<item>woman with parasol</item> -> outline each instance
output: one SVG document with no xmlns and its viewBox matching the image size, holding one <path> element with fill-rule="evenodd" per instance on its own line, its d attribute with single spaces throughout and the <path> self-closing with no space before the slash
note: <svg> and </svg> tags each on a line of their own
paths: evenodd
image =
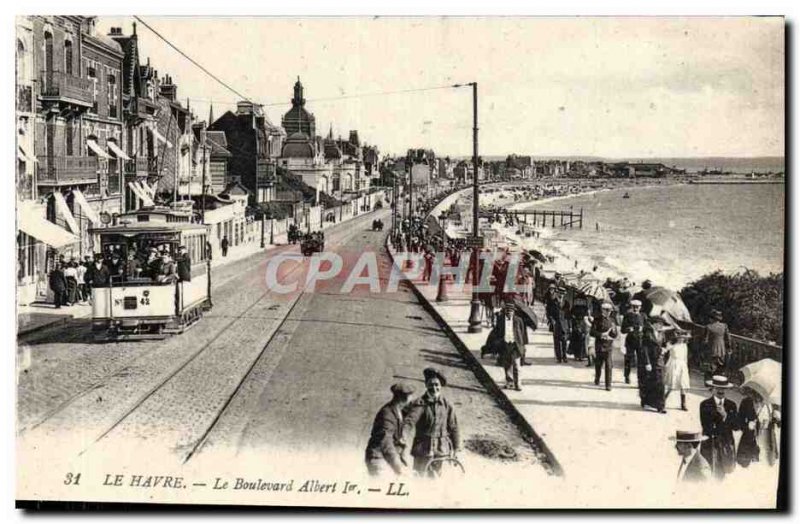
<svg viewBox="0 0 800 524">
<path fill-rule="evenodd" d="M 738 425 L 742 433 L 736 458 L 739 465 L 746 467 L 752 462 L 762 462 L 772 467 L 779 457 L 778 444 L 778 430 L 781 424 L 780 402 L 781 398 L 781 365 L 774 360 L 765 359 L 745 366 L 741 370 L 745 378 L 740 390 L 744 396 L 740 405 Z"/>
</svg>

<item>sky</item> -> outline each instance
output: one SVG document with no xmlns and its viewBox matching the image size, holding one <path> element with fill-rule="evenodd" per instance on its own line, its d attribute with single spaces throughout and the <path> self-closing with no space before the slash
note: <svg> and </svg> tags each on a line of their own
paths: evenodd
<svg viewBox="0 0 800 524">
<path fill-rule="evenodd" d="M 479 151 L 484 157 L 514 153 L 540 156 L 579 155 L 609 157 L 784 156 L 784 20 L 780 18 L 644 18 L 426 17 L 387 18 L 173 17 L 142 17 L 142 19 L 191 57 L 250 99 L 263 104 L 271 121 L 279 126 L 281 115 L 289 109 L 294 83 L 299 75 L 305 89 L 306 108 L 316 116 L 317 134 L 347 137 L 351 129 L 357 129 L 362 142 L 377 145 L 381 153 L 402 154 L 409 148 L 432 148 L 438 155 L 464 156 L 472 153 L 472 90 L 447 87 L 457 83 L 478 82 Z M 238 97 L 206 75 L 139 23 L 140 51 L 162 75 L 170 73 L 185 104 L 186 98 L 200 119 L 208 119 L 209 102 L 213 101 L 215 118 L 234 108 Z M 110 27 L 122 27 L 125 34 L 132 32 L 133 17 L 99 17 L 97 30 L 107 34 Z"/>
</svg>

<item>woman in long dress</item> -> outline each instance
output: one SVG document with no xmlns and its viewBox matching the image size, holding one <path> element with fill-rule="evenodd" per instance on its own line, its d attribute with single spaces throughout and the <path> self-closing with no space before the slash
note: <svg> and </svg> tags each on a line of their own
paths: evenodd
<svg viewBox="0 0 800 524">
<path fill-rule="evenodd" d="M 637 363 L 641 368 L 643 378 L 641 403 L 643 407 L 651 407 L 661 414 L 666 413 L 664 406 L 664 366 L 662 350 L 662 334 L 657 325 L 648 319 L 645 324 L 643 341 L 637 359 Z"/>
<path fill-rule="evenodd" d="M 759 393 L 744 386 L 741 391 L 745 396 L 741 403 L 739 410 L 739 428 L 742 432 L 736 459 L 740 466 L 746 467 L 752 462 L 759 462 L 772 466 L 778 460 L 778 441 L 777 430 L 780 425 L 780 410 L 772 405 L 769 401 L 765 401 Z"/>
<path fill-rule="evenodd" d="M 673 389 L 680 390 L 681 410 L 687 411 L 686 404 L 686 394 L 690 386 L 690 380 L 687 360 L 688 356 L 688 349 L 687 342 L 691 335 L 686 331 L 681 331 L 670 333 L 665 353 L 669 355 L 665 373 L 665 383 L 666 391 L 664 400 L 666 400 Z"/>
<path fill-rule="evenodd" d="M 77 301 L 77 292 L 78 288 L 77 271 L 77 265 L 74 261 L 66 264 L 64 271 L 67 286 L 66 289 L 67 300 L 68 305 L 74 305 Z"/>
</svg>

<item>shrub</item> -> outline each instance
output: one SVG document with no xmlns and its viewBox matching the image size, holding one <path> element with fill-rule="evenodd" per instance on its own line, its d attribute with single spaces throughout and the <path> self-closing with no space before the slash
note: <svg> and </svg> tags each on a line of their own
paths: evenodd
<svg viewBox="0 0 800 524">
<path fill-rule="evenodd" d="M 761 277 L 756 271 L 748 270 L 735 274 L 725 274 L 719 271 L 708 274 L 684 287 L 680 293 L 695 323 L 706 324 L 710 322 L 710 314 L 713 309 L 721 311 L 732 333 L 783 345 L 784 287 L 783 273 Z"/>
</svg>

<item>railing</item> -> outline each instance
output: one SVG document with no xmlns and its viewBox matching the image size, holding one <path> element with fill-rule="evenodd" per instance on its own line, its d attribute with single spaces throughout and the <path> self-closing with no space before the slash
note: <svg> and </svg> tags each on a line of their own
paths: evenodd
<svg viewBox="0 0 800 524">
<path fill-rule="evenodd" d="M 767 358 L 782 362 L 783 347 L 731 333 L 730 340 L 730 357 L 727 363 L 727 367 L 732 370 L 736 370 L 747 364 Z M 687 322 L 682 322 L 681 327 L 691 332 L 692 336 L 689 345 L 689 363 L 691 368 L 709 371 L 707 363 L 713 360 L 705 340 L 707 330 L 705 326 Z M 738 377 L 728 377 L 734 380 Z"/>
<path fill-rule="evenodd" d="M 17 85 L 16 110 L 22 112 L 32 112 L 32 86 L 28 85 Z"/>
<path fill-rule="evenodd" d="M 277 191 L 274 199 L 275 201 L 292 202 L 296 202 L 303 201 L 303 196 L 302 192 L 298 191 Z"/>
<path fill-rule="evenodd" d="M 98 183 L 98 158 L 89 156 L 81 157 L 76 156 L 72 157 L 62 156 L 56 157 L 38 156 L 38 183 L 52 185 L 71 184 L 94 183 Z"/>
<path fill-rule="evenodd" d="M 129 160 L 124 160 L 124 173 L 127 175 L 148 176 L 148 157 L 136 157 Z"/>
<path fill-rule="evenodd" d="M 41 93 L 43 97 L 49 97 L 64 98 L 79 102 L 87 106 L 91 106 L 93 102 L 93 97 L 90 80 L 78 77 L 58 71 L 42 71 L 42 89 Z"/>
</svg>

